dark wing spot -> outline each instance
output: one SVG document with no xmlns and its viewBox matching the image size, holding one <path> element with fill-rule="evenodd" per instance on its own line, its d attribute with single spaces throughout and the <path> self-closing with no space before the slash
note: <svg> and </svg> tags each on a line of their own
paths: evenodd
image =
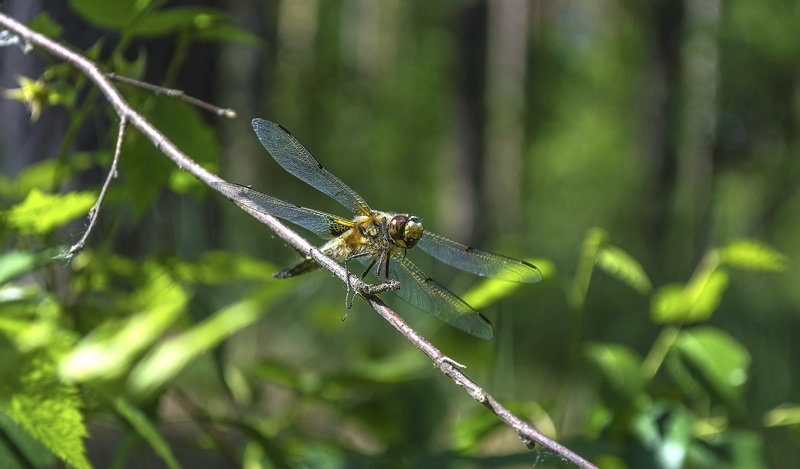
<svg viewBox="0 0 800 469">
<path fill-rule="evenodd" d="M 432 279 L 434 278 L 429 277 L 425 277 L 424 282 L 426 283 L 435 281 Z"/>
<path fill-rule="evenodd" d="M 285 132 L 290 135 L 293 135 L 290 131 L 280 124 L 277 124 L 279 128 Z"/>
<path fill-rule="evenodd" d="M 474 250 L 474 248 L 470 246 L 465 246 L 465 252 L 470 252 Z"/>
<path fill-rule="evenodd" d="M 350 228 L 337 222 L 333 219 L 329 219 L 329 229 L 330 233 L 334 236 L 338 236 L 342 234 Z"/>
</svg>

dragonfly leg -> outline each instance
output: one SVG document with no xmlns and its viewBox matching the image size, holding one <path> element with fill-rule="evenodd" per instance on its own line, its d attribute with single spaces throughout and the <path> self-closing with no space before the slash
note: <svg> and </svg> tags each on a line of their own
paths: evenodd
<svg viewBox="0 0 800 469">
<path fill-rule="evenodd" d="M 389 276 L 389 263 L 390 259 L 391 251 L 387 250 L 387 251 L 382 252 L 379 258 L 378 267 L 376 274 L 382 281 L 387 282 L 391 280 Z"/>
<path fill-rule="evenodd" d="M 343 262 L 345 269 L 347 272 L 347 279 L 346 283 L 347 287 L 345 299 L 345 313 L 342 319 L 344 321 L 353 305 L 355 298 L 355 293 L 350 282 L 350 271 L 347 263 L 351 260 L 366 256 L 370 254 L 369 252 L 365 252 L 346 257 Z M 362 280 L 365 277 L 376 261 L 374 259 L 365 272 L 361 276 Z M 350 295 L 352 291 L 352 298 Z"/>
<path fill-rule="evenodd" d="M 372 261 L 364 271 L 361 275 L 361 279 L 363 280 L 367 275 L 376 263 L 377 259 L 378 258 L 374 258 Z"/>
</svg>

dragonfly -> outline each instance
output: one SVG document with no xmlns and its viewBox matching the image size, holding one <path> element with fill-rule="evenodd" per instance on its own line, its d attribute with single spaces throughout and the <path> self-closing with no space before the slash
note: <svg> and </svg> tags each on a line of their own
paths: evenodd
<svg viewBox="0 0 800 469">
<path fill-rule="evenodd" d="M 252 125 L 258 139 L 277 163 L 294 176 L 337 201 L 352 212 L 352 218 L 346 218 L 293 204 L 242 185 L 225 182 L 214 183 L 214 187 L 237 204 L 296 224 L 328 240 L 320 249 L 324 254 L 345 265 L 355 259 L 367 266 L 362 279 L 371 271 L 382 281 L 397 280 L 400 288 L 392 292 L 409 303 L 447 323 L 479 338 L 492 339 L 493 331 L 490 321 L 451 291 L 427 275 L 406 256 L 407 250 L 417 247 L 445 264 L 476 275 L 523 283 L 534 283 L 543 279 L 540 270 L 531 263 L 467 246 L 424 229 L 422 220 L 414 215 L 373 210 L 360 195 L 322 166 L 290 132 L 278 124 L 262 119 L 253 119 Z M 311 272 L 320 266 L 311 256 L 305 258 L 273 275 L 278 278 L 284 279 Z"/>
</svg>

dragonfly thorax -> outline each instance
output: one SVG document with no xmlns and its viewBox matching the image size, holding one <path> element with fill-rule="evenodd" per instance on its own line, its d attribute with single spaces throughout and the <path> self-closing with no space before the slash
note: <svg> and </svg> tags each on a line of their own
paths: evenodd
<svg viewBox="0 0 800 469">
<path fill-rule="evenodd" d="M 416 216 L 400 215 L 396 215 L 389 221 L 388 230 L 389 236 L 394 243 L 404 249 L 413 248 L 420 239 L 424 231 L 423 225 L 420 219 Z"/>
</svg>

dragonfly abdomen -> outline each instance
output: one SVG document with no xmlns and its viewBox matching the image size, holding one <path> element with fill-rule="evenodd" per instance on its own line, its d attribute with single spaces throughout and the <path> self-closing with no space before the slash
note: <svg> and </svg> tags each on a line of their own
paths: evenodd
<svg viewBox="0 0 800 469">
<path fill-rule="evenodd" d="M 313 271 L 319 268 L 319 264 L 312 258 L 307 258 L 301 261 L 283 269 L 273 275 L 273 277 L 283 279 L 299 275 Z"/>
</svg>

